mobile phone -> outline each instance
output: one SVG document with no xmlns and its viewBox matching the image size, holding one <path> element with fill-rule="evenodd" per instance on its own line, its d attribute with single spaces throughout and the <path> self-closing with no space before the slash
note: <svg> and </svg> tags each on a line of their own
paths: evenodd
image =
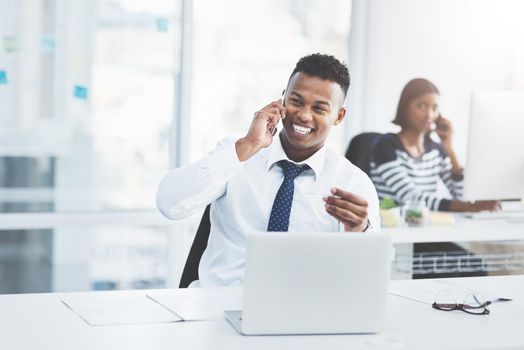
<svg viewBox="0 0 524 350">
<path fill-rule="evenodd" d="M 439 114 L 439 115 L 435 121 L 435 130 L 448 131 L 449 128 L 447 124 L 441 122 L 444 120 L 441 114 Z"/>
<path fill-rule="evenodd" d="M 272 137 L 273 136 L 277 133 L 278 129 L 278 124 L 276 125 L 269 126 L 270 123 L 268 121 L 268 133 L 271 133 Z M 285 88 L 282 92 L 281 98 L 282 102 L 282 105 L 285 106 L 285 90 L 286 92 Z"/>
<path fill-rule="evenodd" d="M 277 130 L 277 125 L 272 126 L 268 127 L 268 133 L 270 133 L 273 137 L 276 134 Z M 269 125 L 269 122 L 268 123 Z"/>
</svg>

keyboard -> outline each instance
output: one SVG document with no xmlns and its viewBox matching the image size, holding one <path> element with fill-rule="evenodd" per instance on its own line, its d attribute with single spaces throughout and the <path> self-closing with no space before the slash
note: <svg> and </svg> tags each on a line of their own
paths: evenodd
<svg viewBox="0 0 524 350">
<path fill-rule="evenodd" d="M 475 219 L 497 220 L 498 219 L 509 219 L 524 220 L 524 210 L 520 211 L 521 210 L 515 210 L 509 211 L 501 210 L 503 211 L 490 212 L 486 212 L 470 213 L 464 214 L 465 217 Z"/>
</svg>

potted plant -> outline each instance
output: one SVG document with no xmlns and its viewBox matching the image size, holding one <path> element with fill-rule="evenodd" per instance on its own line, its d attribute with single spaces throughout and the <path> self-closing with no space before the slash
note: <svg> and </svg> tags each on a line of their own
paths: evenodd
<svg viewBox="0 0 524 350">
<path fill-rule="evenodd" d="M 387 197 L 380 200 L 379 205 L 380 209 L 381 225 L 384 227 L 393 227 L 397 226 L 400 222 L 400 209 L 394 199 Z"/>
<path fill-rule="evenodd" d="M 404 220 L 408 226 L 421 226 L 425 225 L 428 220 L 429 212 L 423 201 L 408 200 L 404 207 Z"/>
</svg>

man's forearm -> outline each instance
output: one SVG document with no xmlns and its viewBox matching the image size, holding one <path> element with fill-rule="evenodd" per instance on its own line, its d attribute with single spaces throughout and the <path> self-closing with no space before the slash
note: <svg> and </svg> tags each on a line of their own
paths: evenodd
<svg viewBox="0 0 524 350">
<path fill-rule="evenodd" d="M 243 162 L 244 161 L 248 160 L 250 158 L 255 154 L 262 148 L 261 145 L 245 137 L 236 141 L 235 146 L 237 155 L 239 160 Z"/>
<path fill-rule="evenodd" d="M 235 152 L 234 140 L 229 140 L 220 145 L 206 157 L 190 165 L 175 169 L 169 172 L 161 181 L 157 194 L 157 205 L 163 215 L 171 219 L 176 220 L 183 219 L 193 214 L 213 201 L 225 192 L 227 181 L 242 169 L 242 163 L 240 163 Z"/>
</svg>

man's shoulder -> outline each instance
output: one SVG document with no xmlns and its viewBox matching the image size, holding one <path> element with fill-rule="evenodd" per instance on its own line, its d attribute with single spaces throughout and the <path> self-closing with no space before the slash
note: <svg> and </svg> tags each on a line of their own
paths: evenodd
<svg viewBox="0 0 524 350">
<path fill-rule="evenodd" d="M 344 173 L 353 176 L 368 178 L 367 174 L 363 171 L 357 166 L 352 163 L 344 156 L 332 149 L 328 147 L 326 149 L 326 165 L 330 166 L 335 168 L 337 172 Z"/>
<path fill-rule="evenodd" d="M 335 185 L 361 196 L 370 202 L 376 203 L 377 199 L 377 195 L 373 183 L 367 174 L 357 166 L 353 164 L 346 158 L 335 151 L 328 148 L 326 155 L 326 164 L 330 170 L 335 172 Z"/>
</svg>

